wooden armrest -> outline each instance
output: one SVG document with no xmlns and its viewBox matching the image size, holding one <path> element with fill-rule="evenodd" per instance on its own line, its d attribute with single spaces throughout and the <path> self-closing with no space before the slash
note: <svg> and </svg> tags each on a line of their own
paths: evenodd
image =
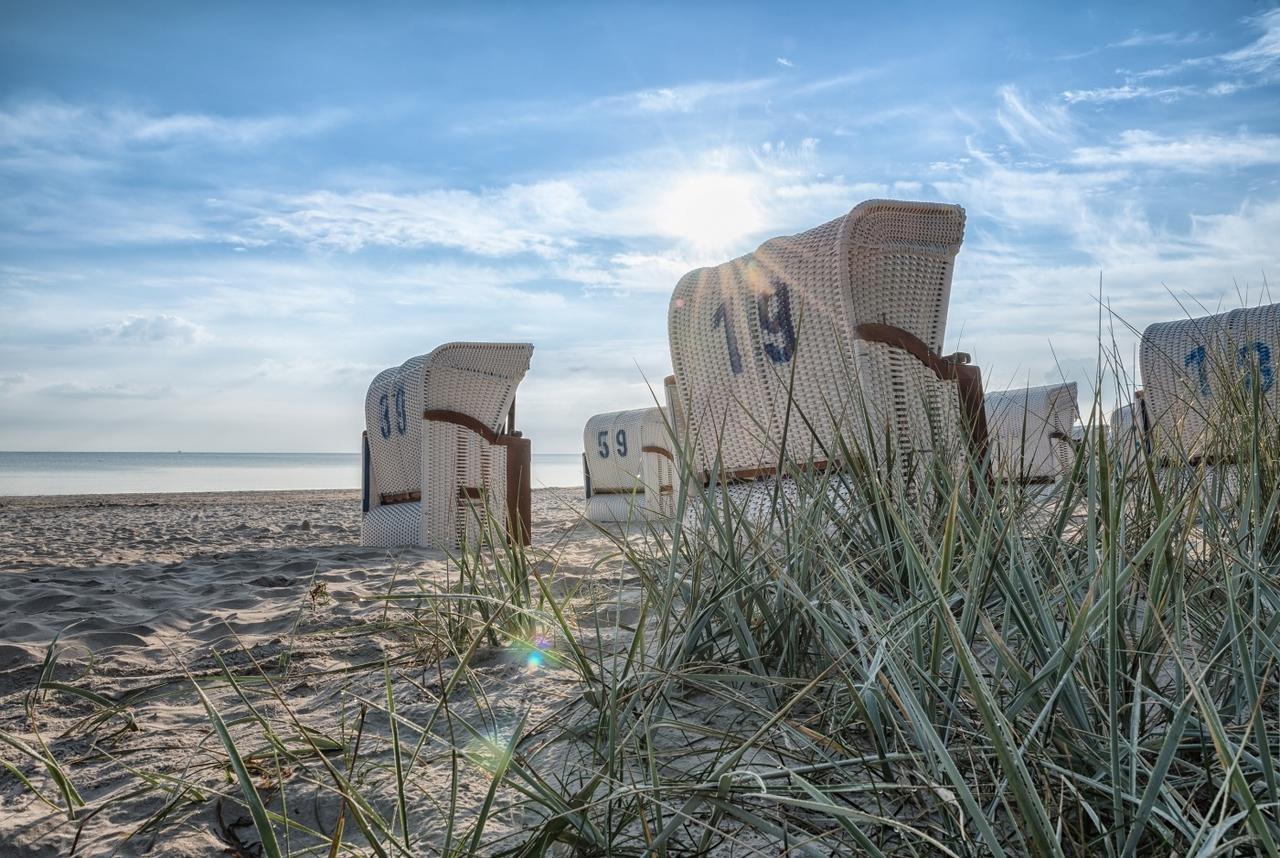
<svg viewBox="0 0 1280 858">
<path fill-rule="evenodd" d="M 958 378 L 957 367 L 968 363 L 968 354 L 960 353 L 945 358 L 932 351 L 924 342 L 906 330 L 890 325 L 879 323 L 865 323 L 857 326 L 854 333 L 855 339 L 883 344 L 903 350 L 915 358 L 942 380 L 954 380 Z"/>
</svg>

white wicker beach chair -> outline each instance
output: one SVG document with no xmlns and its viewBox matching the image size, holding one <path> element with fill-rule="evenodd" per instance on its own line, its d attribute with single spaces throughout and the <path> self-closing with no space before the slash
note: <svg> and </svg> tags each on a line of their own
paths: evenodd
<svg viewBox="0 0 1280 858">
<path fill-rule="evenodd" d="M 983 423 L 980 374 L 961 356 L 940 358 L 954 261 L 964 235 L 964 210 L 954 205 L 877 200 L 861 203 L 846 215 L 807 232 L 764 242 L 755 252 L 716 267 L 695 270 L 680 280 L 669 308 L 669 331 L 676 389 L 673 405 L 682 440 L 690 446 L 693 468 L 704 482 L 745 482 L 774 474 L 781 451 L 790 463 L 824 469 L 838 453 L 841 440 L 856 450 L 895 454 L 905 474 L 912 461 L 944 450 L 961 452 Z"/>
<path fill-rule="evenodd" d="M 427 356 L 417 356 L 396 367 L 384 370 L 375 377 L 368 390 L 365 403 L 366 429 L 362 439 L 363 465 L 361 545 L 375 547 L 391 547 L 421 544 L 421 514 L 423 363 Z"/>
<path fill-rule="evenodd" d="M 1069 471 L 1074 460 L 1074 428 L 1078 415 L 1076 382 L 986 393 L 984 404 L 987 422 L 992 474 L 995 478 L 1019 482 L 1052 482 Z"/>
<path fill-rule="evenodd" d="M 450 549 L 478 543 L 486 526 L 528 544 L 530 521 L 529 442 L 513 429 L 515 390 L 527 371 L 533 346 L 519 343 L 450 343 L 378 375 L 367 393 L 362 533 L 362 545 L 381 547 L 413 545 Z"/>
<path fill-rule="evenodd" d="M 584 478 L 586 493 L 586 518 L 598 522 L 625 522 L 671 516 L 674 511 L 675 473 L 674 458 L 669 447 L 667 421 L 662 407 L 641 409 L 595 415 L 588 421 L 584 430 Z"/>
<path fill-rule="evenodd" d="M 1280 304 L 1272 304 L 1192 319 L 1153 324 L 1144 331 L 1139 354 L 1150 433 L 1147 444 L 1160 461 L 1212 459 L 1231 452 L 1233 431 L 1240 428 L 1239 420 L 1249 412 L 1245 405 L 1254 394 L 1260 397 L 1265 415 L 1273 416 L 1280 405 L 1280 387 L 1275 382 L 1275 360 L 1280 357 Z"/>
</svg>

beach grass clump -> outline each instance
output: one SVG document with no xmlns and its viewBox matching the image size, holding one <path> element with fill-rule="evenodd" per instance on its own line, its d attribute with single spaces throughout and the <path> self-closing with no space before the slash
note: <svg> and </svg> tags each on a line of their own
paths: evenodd
<svg viewBox="0 0 1280 858">
<path fill-rule="evenodd" d="M 132 837 L 154 840 L 215 802 L 227 847 L 242 855 L 924 855 L 1277 855 L 1280 828 L 1280 435 L 1262 397 L 1244 394 L 1230 402 L 1211 459 L 1169 446 L 1146 454 L 1129 435 L 1088 423 L 1068 472 L 1050 486 L 991 481 L 978 461 L 916 455 L 906 460 L 843 446 L 820 472 L 778 460 L 785 478 L 708 488 L 695 478 L 684 439 L 673 439 L 687 481 L 675 516 L 620 529 L 578 525 L 608 540 L 589 584 L 559 574 L 560 543 L 529 550 L 492 537 L 457 554 L 444 582 L 403 569 L 402 584 L 381 594 L 380 657 L 338 674 L 306 674 L 286 661 L 244 657 L 151 693 L 198 693 L 210 727 L 203 741 L 168 772 L 120 768 L 155 810 Z M 22 742 L 29 764 L 9 768 L 73 822 L 104 809 L 76 790 L 76 761 L 56 756 L 57 744 Z M 80 695 L 104 755 L 122 724 L 118 702 L 95 699 Z M 303 711 L 288 691 L 297 682 L 334 684 L 331 708 Z M 69 692 L 45 675 L 36 694 Z"/>
</svg>

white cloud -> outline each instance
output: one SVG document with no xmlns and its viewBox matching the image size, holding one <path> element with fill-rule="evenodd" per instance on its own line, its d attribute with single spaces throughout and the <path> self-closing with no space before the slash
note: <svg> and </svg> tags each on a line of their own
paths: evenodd
<svg viewBox="0 0 1280 858">
<path fill-rule="evenodd" d="M 1111 43 L 1108 47 L 1122 48 L 1131 47 L 1158 46 L 1183 46 L 1193 44 L 1203 40 L 1203 36 L 1199 32 L 1181 33 L 1172 32 L 1156 33 L 1147 33 L 1136 29 L 1131 35 L 1122 41 Z"/>
<path fill-rule="evenodd" d="M 1069 103 L 1110 103 L 1149 98 L 1168 103 L 1187 95 L 1197 94 L 1200 90 L 1190 86 L 1176 86 L 1157 88 L 1127 84 L 1122 86 L 1077 90 L 1067 90 L 1062 93 L 1063 99 Z M 1208 92 L 1214 95 L 1228 94 L 1211 88 Z"/>
<path fill-rule="evenodd" d="M 0 375 L 0 393 L 6 392 L 27 383 L 31 378 L 25 373 L 5 373 Z"/>
<path fill-rule="evenodd" d="M 733 147 L 674 153 L 665 149 L 634 156 L 625 166 L 591 167 L 532 184 L 478 190 L 440 189 L 416 193 L 323 190 L 307 194 L 262 199 L 244 205 L 254 213 L 243 232 L 256 241 L 296 243 L 322 250 L 356 252 L 369 247 L 448 248 L 487 258 L 529 254 L 564 265 L 571 257 L 598 254 L 594 243 L 621 243 L 594 264 L 616 253 L 680 250 L 683 256 L 741 252 L 745 241 L 774 229 L 804 226 L 810 212 L 832 218 L 858 201 L 840 197 L 848 188 L 842 179 L 820 174 L 816 139 L 806 138 L 794 145 L 772 140 L 757 148 Z M 796 193 L 796 187 L 808 188 L 811 193 Z M 592 284 L 613 282 L 608 276 Z"/>
<path fill-rule="evenodd" d="M 1214 215 L 1192 215 L 1192 238 L 1198 243 L 1239 264 L 1256 264 L 1263 273 L 1280 270 L 1280 199 L 1267 202 L 1245 202 L 1237 212 Z"/>
<path fill-rule="evenodd" d="M 416 194 L 322 191 L 280 199 L 277 204 L 283 211 L 257 217 L 252 228 L 265 237 L 281 236 L 319 247 L 354 252 L 367 247 L 452 247 L 487 257 L 527 252 L 545 255 L 572 246 L 575 226 L 590 221 L 592 212 L 578 190 L 567 182 L 555 180 L 477 192 L 443 189 Z"/>
<path fill-rule="evenodd" d="M 709 103 L 733 103 L 755 95 L 773 85 L 774 80 L 769 78 L 743 80 L 699 82 L 680 85 L 645 89 L 598 99 L 589 105 L 590 110 L 607 109 L 646 114 L 659 113 L 691 113 Z"/>
<path fill-rule="evenodd" d="M 885 68 L 861 68 L 832 76 L 816 79 L 800 85 L 791 90 L 792 94 L 798 96 L 809 96 L 827 91 L 851 86 L 871 80 L 885 73 Z"/>
<path fill-rule="evenodd" d="M 170 386 L 149 387 L 127 384 L 89 385 L 73 382 L 50 385 L 40 389 L 37 393 L 60 398 L 75 399 L 132 399 L 149 400 L 169 398 L 175 394 Z"/>
<path fill-rule="evenodd" d="M 1166 77 L 1192 69 L 1206 69 L 1222 73 L 1251 76 L 1255 79 L 1248 85 L 1255 86 L 1274 82 L 1280 69 L 1280 9 L 1272 9 L 1245 20 L 1256 29 L 1261 30 L 1261 34 L 1253 41 L 1243 47 L 1213 55 L 1189 58 L 1143 71 L 1131 72 L 1132 76 L 1139 79 Z M 1240 83 L 1241 88 L 1247 84 Z"/>
<path fill-rule="evenodd" d="M 135 108 L 78 105 L 55 101 L 29 101 L 0 110 L 0 148 L 11 151 L 29 148 L 86 153 L 130 147 L 150 147 L 190 142 L 230 146 L 253 146 L 289 137 L 305 136 L 329 129 L 345 120 L 346 112 L 331 110 L 305 115 L 228 116 L 197 113 L 158 114 Z"/>
<path fill-rule="evenodd" d="M 1256 74 L 1263 74 L 1274 70 L 1280 63 L 1280 7 L 1263 13 L 1251 19 L 1251 23 L 1263 31 L 1258 39 L 1246 46 L 1220 55 L 1219 59 L 1228 66 L 1238 71 Z"/>
<path fill-rule="evenodd" d="M 1016 86 L 1007 84 L 1000 87 L 997 93 L 1001 102 L 996 114 L 997 121 L 1011 139 L 1023 146 L 1038 142 L 1062 143 L 1071 138 L 1071 119 L 1060 105 L 1047 104 L 1036 107 L 1029 105 Z"/>
<path fill-rule="evenodd" d="M 790 68 L 794 67 L 794 62 L 788 58 L 782 57 L 777 57 L 776 62 L 778 65 L 786 68 Z"/>
<path fill-rule="evenodd" d="M 202 327 L 179 316 L 163 314 L 148 316 L 130 316 L 114 324 L 98 328 L 95 332 L 99 337 L 107 340 L 135 344 L 168 344 L 189 345 L 208 339 L 208 334 Z"/>
<path fill-rule="evenodd" d="M 1217 167 L 1245 167 L 1280 163 L 1280 135 L 1254 135 L 1243 133 L 1233 136 L 1197 134 L 1179 138 L 1166 137 L 1145 130 L 1129 130 L 1121 134 L 1118 143 L 1108 146 L 1078 147 L 1072 154 L 1071 163 L 1093 167 L 1106 166 L 1137 165 L 1179 170 L 1205 170 Z"/>
</svg>

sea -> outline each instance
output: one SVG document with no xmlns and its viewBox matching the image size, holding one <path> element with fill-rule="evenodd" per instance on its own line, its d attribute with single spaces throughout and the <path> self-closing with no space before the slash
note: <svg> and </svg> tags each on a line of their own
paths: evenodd
<svg viewBox="0 0 1280 858">
<path fill-rule="evenodd" d="M 233 453 L 179 452 L 0 452 L 0 496 L 33 495 L 321 489 L 359 489 L 361 484 L 361 457 L 355 453 Z M 532 458 L 532 483 L 534 487 L 582 487 L 582 457 L 580 453 L 533 453 Z"/>
</svg>

